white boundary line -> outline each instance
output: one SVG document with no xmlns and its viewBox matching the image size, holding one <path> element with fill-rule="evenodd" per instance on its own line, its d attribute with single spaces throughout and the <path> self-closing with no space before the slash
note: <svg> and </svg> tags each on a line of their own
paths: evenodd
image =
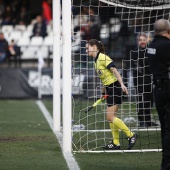
<svg viewBox="0 0 170 170">
<path fill-rule="evenodd" d="M 70 153 L 66 152 L 65 154 L 63 151 L 63 155 L 66 161 L 69 168 L 69 170 L 80 170 L 80 169 L 77 163 L 74 158 L 72 153 L 68 152 Z M 49 125 L 53 132 L 53 120 L 50 114 L 44 105 L 41 100 L 37 100 L 39 101 L 36 101 L 36 103 L 40 109 L 47 121 Z M 60 146 L 62 150 L 62 133 L 60 132 L 54 132 L 54 133 L 56 136 L 60 145 Z"/>
</svg>

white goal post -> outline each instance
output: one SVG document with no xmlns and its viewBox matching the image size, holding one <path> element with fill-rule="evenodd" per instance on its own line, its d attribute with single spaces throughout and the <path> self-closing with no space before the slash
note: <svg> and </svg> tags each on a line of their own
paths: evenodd
<svg viewBox="0 0 170 170">
<path fill-rule="evenodd" d="M 63 133 L 62 138 L 62 144 L 63 148 L 62 149 L 64 153 L 69 152 L 67 153 L 71 152 L 71 148 L 72 143 L 71 138 L 71 116 L 72 108 L 71 104 L 72 100 L 71 95 L 72 97 L 71 82 L 71 1 L 66 0 L 62 0 L 62 5 L 60 0 L 53 0 L 53 32 L 54 34 L 53 38 L 54 42 L 53 47 L 53 80 L 54 78 L 53 85 L 53 131 L 55 132 L 59 132 L 62 130 Z M 60 54 L 64 54 L 62 56 L 63 62 L 62 79 L 63 81 L 61 82 L 61 77 L 60 70 L 61 66 L 60 64 L 61 58 Z M 61 38 L 62 40 L 62 49 L 63 53 L 61 51 L 60 44 Z M 60 85 L 62 82 L 63 90 L 64 91 L 59 91 L 61 90 Z M 63 26 L 61 32 L 60 29 L 61 25 Z M 63 100 L 61 102 L 61 95 L 62 93 L 62 98 Z M 61 103 L 62 105 L 62 114 L 61 111 Z M 61 10 L 61 5 L 62 6 L 62 12 Z M 61 21 L 61 16 L 62 16 L 62 20 Z M 61 119 L 62 116 L 62 121 Z M 62 123 L 62 128 L 61 126 Z"/>
</svg>

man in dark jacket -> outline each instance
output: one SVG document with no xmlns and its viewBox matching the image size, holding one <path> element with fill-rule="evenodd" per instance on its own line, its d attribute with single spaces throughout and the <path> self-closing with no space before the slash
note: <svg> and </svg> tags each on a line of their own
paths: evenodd
<svg viewBox="0 0 170 170">
<path fill-rule="evenodd" d="M 143 127 L 141 128 L 152 126 L 157 126 L 157 124 L 156 123 L 151 121 L 151 110 L 153 99 L 152 85 L 151 76 L 151 72 L 150 67 L 148 62 L 148 58 L 146 56 L 146 52 L 148 35 L 144 33 L 140 33 L 137 37 L 137 46 L 135 50 L 136 51 L 131 51 L 131 57 L 133 72 L 133 78 L 137 96 L 137 110 L 139 125 L 139 127 Z"/>
<path fill-rule="evenodd" d="M 33 33 L 31 37 L 32 38 L 34 36 L 40 36 L 44 38 L 46 35 L 47 37 L 47 28 L 46 23 L 45 23 L 40 15 L 39 14 L 36 18 L 36 23 L 34 25 L 33 29 Z"/>
<path fill-rule="evenodd" d="M 20 67 L 21 62 L 20 57 L 20 48 L 16 43 L 14 39 L 12 39 L 8 49 L 9 49 L 8 51 L 9 53 L 8 54 L 9 66 L 11 64 L 11 60 L 14 60 L 15 64 L 15 66 L 16 68 L 18 64 Z"/>
<path fill-rule="evenodd" d="M 150 44 L 147 50 L 147 54 L 153 76 L 153 81 L 155 86 L 154 91 L 155 101 L 156 107 L 161 125 L 162 148 L 162 159 L 161 170 L 170 170 L 170 26 L 169 21 L 164 19 L 161 19 L 156 21 L 154 25 L 154 29 L 155 35 L 153 40 Z"/>
</svg>

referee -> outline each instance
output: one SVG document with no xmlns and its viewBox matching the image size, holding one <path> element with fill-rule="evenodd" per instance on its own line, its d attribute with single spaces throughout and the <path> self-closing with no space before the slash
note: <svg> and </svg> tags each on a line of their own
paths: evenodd
<svg viewBox="0 0 170 170">
<path fill-rule="evenodd" d="M 170 170 L 170 26 L 169 21 L 168 21 L 164 19 L 160 19 L 156 21 L 154 25 L 154 29 L 155 35 L 153 40 L 150 44 L 147 50 L 147 54 L 151 68 L 151 71 L 153 75 L 153 79 L 155 87 L 154 92 L 156 108 L 158 113 L 161 126 L 162 148 L 162 159 L 161 170 Z"/>
<path fill-rule="evenodd" d="M 138 136 L 128 128 L 122 120 L 117 117 L 117 112 L 119 107 L 122 103 L 122 91 L 128 94 L 128 93 L 127 89 L 122 80 L 121 76 L 117 70 L 115 65 L 113 61 L 110 57 L 105 54 L 105 49 L 103 43 L 95 39 L 92 39 L 87 42 L 86 47 L 86 53 L 87 53 L 89 57 L 93 57 L 94 59 L 94 65 L 95 69 L 101 80 L 103 85 L 102 94 L 102 96 L 106 94 L 107 94 L 107 110 L 106 117 L 109 122 L 112 135 L 113 139 L 111 143 L 108 144 L 103 146 L 104 149 L 115 150 L 119 150 L 120 148 L 120 143 L 119 138 L 120 140 L 119 134 L 119 130 L 121 130 L 125 133 L 128 138 L 129 143 L 127 149 L 131 149 L 135 144 Z"/>
</svg>

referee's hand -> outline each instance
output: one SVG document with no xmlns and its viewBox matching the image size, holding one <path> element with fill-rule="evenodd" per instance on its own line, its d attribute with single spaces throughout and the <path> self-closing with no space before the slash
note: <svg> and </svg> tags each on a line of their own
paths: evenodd
<svg viewBox="0 0 170 170">
<path fill-rule="evenodd" d="M 109 96 L 108 95 L 104 93 L 102 93 L 100 97 L 100 99 L 104 100 L 105 99 Z"/>
<path fill-rule="evenodd" d="M 124 91 L 126 95 L 128 95 L 128 91 L 126 86 L 123 84 L 122 83 L 121 87 L 123 91 L 123 93 Z"/>
</svg>

